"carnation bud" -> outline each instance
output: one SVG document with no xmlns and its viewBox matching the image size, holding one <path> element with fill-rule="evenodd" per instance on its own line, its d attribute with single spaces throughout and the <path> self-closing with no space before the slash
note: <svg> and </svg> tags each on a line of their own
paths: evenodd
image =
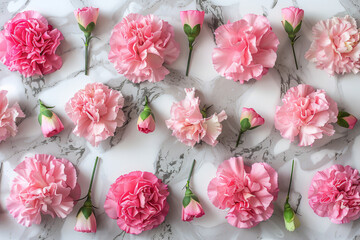
<svg viewBox="0 0 360 240">
<path fill-rule="evenodd" d="M 148 105 L 148 99 L 149 98 L 145 97 L 145 103 L 144 108 L 140 115 L 139 116 L 137 123 L 138 129 L 141 132 L 146 133 L 146 134 L 154 131 L 155 129 L 155 118 L 152 112 L 150 107 Z"/>
<path fill-rule="evenodd" d="M 338 119 L 337 124 L 342 127 L 346 128 L 353 129 L 357 121 L 357 118 L 354 116 L 348 113 L 343 111 L 339 111 L 338 115 Z"/>
<path fill-rule="evenodd" d="M 74 11 L 74 14 L 78 22 L 80 28 L 83 32 L 87 33 L 91 33 L 95 27 L 99 13 L 99 8 L 87 7 L 85 7 L 81 9 L 80 8 Z"/>
<path fill-rule="evenodd" d="M 283 8 L 282 11 L 282 19 L 283 17 L 282 23 L 286 32 L 288 33 L 289 37 L 291 36 L 289 35 L 294 35 L 298 32 L 299 32 L 301 27 L 303 16 L 304 18 L 304 10 L 298 8 L 291 6 L 293 7 Z"/>
<path fill-rule="evenodd" d="M 77 215 L 76 224 L 74 228 L 75 231 L 82 232 L 86 232 L 88 233 L 92 232 L 96 232 L 96 227 L 97 227 L 96 223 L 96 219 L 94 213 L 92 209 L 92 206 L 86 206 L 87 202 L 89 205 L 88 201 L 86 201 L 83 206 L 84 207 L 81 207 Z M 91 205 L 91 200 L 90 203 Z"/>
<path fill-rule="evenodd" d="M 291 207 L 289 203 L 287 201 L 284 206 L 284 215 L 283 213 L 284 218 L 285 226 L 288 231 L 293 231 L 300 226 L 300 222 L 294 211 Z"/>
<path fill-rule="evenodd" d="M 51 137 L 63 131 L 64 127 L 61 121 L 57 115 L 48 108 L 52 108 L 54 107 L 49 107 L 45 105 L 39 99 L 40 107 L 40 112 L 38 116 L 38 120 L 40 125 L 41 125 L 41 129 L 44 136 L 45 137 Z"/>
<path fill-rule="evenodd" d="M 241 129 L 243 132 L 249 130 L 251 130 L 264 124 L 264 119 L 252 108 L 243 108 L 242 111 L 240 118 L 240 121 Z"/>
</svg>

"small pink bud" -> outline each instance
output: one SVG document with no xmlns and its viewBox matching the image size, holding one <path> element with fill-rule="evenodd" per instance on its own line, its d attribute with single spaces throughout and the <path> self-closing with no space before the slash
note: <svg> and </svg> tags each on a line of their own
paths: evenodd
<svg viewBox="0 0 360 240">
<path fill-rule="evenodd" d="M 192 221 L 194 217 L 197 218 L 198 218 L 204 215 L 205 214 L 202 207 L 200 203 L 192 198 L 191 198 L 190 202 L 185 208 L 183 205 L 182 210 L 182 221 Z"/>
<path fill-rule="evenodd" d="M 51 118 L 47 117 L 44 115 L 40 116 L 42 117 L 41 125 L 41 129 L 44 136 L 45 137 L 51 137 L 55 135 L 56 135 L 62 131 L 63 131 L 64 127 L 61 121 L 55 113 L 52 113 L 52 117 Z"/>
<path fill-rule="evenodd" d="M 144 120 L 143 121 L 139 115 L 139 117 L 137 122 L 138 130 L 141 132 L 146 133 L 146 134 L 154 131 L 155 129 L 155 121 L 151 114 Z"/>
<path fill-rule="evenodd" d="M 93 22 L 95 26 L 96 24 L 99 13 L 99 8 L 87 7 L 85 7 L 81 9 L 80 8 L 74 11 L 74 14 L 79 24 L 85 29 L 86 29 L 88 25 L 92 22 Z"/>
<path fill-rule="evenodd" d="M 252 108 L 245 108 L 245 106 L 242 110 L 242 112 L 240 118 L 240 123 L 243 122 L 244 119 L 248 119 L 248 121 L 250 124 L 247 129 L 242 129 L 243 130 L 249 130 L 249 129 L 257 127 L 264 124 L 265 120 Z M 243 128 L 243 124 L 241 124 L 242 128 Z"/>
<path fill-rule="evenodd" d="M 202 27 L 204 19 L 205 13 L 204 11 L 190 10 L 186 11 L 182 11 L 180 12 L 180 16 L 182 23 L 182 25 L 188 24 L 191 28 L 193 28 L 197 25 L 200 24 L 200 28 Z"/>
<path fill-rule="evenodd" d="M 347 128 L 352 129 L 353 129 L 355 125 L 357 122 L 357 118 L 355 116 L 351 115 L 343 118 L 348 124 L 350 126 Z"/>
<path fill-rule="evenodd" d="M 75 231 L 82 232 L 90 233 L 91 232 L 96 232 L 97 225 L 96 224 L 96 220 L 95 216 L 93 212 L 91 214 L 87 219 L 81 210 L 80 210 L 77 216 L 76 224 L 74 228 Z"/>
<path fill-rule="evenodd" d="M 291 6 L 292 7 L 284 8 L 281 10 L 282 14 L 282 18 L 283 18 L 282 23 L 285 27 L 285 21 L 287 21 L 293 28 L 294 29 L 299 25 L 302 20 L 304 16 L 304 10 Z"/>
</svg>

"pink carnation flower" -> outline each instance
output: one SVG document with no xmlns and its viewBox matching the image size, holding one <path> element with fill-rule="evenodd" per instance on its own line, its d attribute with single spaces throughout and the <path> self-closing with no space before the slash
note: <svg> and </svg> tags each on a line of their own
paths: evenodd
<svg viewBox="0 0 360 240">
<path fill-rule="evenodd" d="M 326 95 L 324 90 L 315 90 L 309 85 L 300 84 L 300 85 L 289 89 L 282 100 L 283 104 L 282 106 L 277 106 L 275 116 L 275 128 L 279 130 L 282 137 L 293 141 L 295 137 L 299 135 L 299 146 L 305 146 L 312 145 L 316 139 L 322 138 L 324 134 L 331 136 L 335 132 L 331 123 L 337 122 L 338 109 L 336 102 Z"/>
<path fill-rule="evenodd" d="M 25 117 L 25 115 L 20 108 L 17 102 L 11 107 L 9 107 L 8 100 L 6 96 L 7 92 L 6 90 L 0 90 L 0 142 L 4 141 L 5 140 L 9 137 L 11 136 L 15 136 L 17 133 L 16 118 L 21 118 Z"/>
<path fill-rule="evenodd" d="M 222 125 L 219 123 L 228 118 L 224 110 L 219 114 L 215 114 L 208 118 L 204 118 L 200 110 L 200 101 L 198 97 L 195 98 L 195 88 L 189 88 L 185 89 L 186 95 L 185 99 L 172 105 L 170 115 L 171 113 L 171 117 L 168 121 L 167 119 L 166 122 L 167 127 L 173 131 L 172 135 L 174 136 L 183 143 L 189 146 L 193 146 L 198 143 L 202 140 L 210 145 L 215 146 L 218 142 L 216 139 L 220 134 L 222 130 Z"/>
<path fill-rule="evenodd" d="M 134 171 L 128 174 L 123 175 L 116 179 L 115 183 L 112 184 L 106 197 L 104 207 L 105 211 L 110 218 L 116 219 L 119 227 L 127 233 L 136 234 L 155 228 L 164 221 L 169 209 L 169 205 L 166 200 L 169 193 L 165 184 L 153 174 L 149 172 Z"/>
<path fill-rule="evenodd" d="M 316 214 L 322 217 L 328 217 L 334 223 L 339 224 L 346 223 L 358 219 L 360 216 L 360 185 L 359 187 L 360 179 L 359 172 L 355 169 L 349 166 L 335 165 L 322 171 L 317 172 L 313 178 L 308 193 L 309 204 Z"/>
<path fill-rule="evenodd" d="M 80 188 L 77 182 L 77 178 L 76 171 L 72 163 L 65 159 L 58 159 L 51 155 L 41 154 L 37 154 L 33 157 L 26 157 L 24 161 L 19 164 L 14 170 L 18 174 L 13 181 L 10 195 L 7 200 L 7 208 L 12 215 L 17 219 L 18 223 L 28 227 L 34 224 L 40 224 L 41 220 L 41 213 L 62 218 L 65 218 L 73 209 L 74 201 L 80 197 Z"/>
<path fill-rule="evenodd" d="M 332 75 L 335 73 L 340 74 L 351 72 L 355 73 L 359 72 L 360 66 L 360 46 L 359 44 L 360 38 L 355 19 L 349 16 L 342 17 L 344 18 L 335 17 L 317 23 L 312 29 L 314 40 L 311 45 L 310 49 L 306 52 L 305 57 L 308 60 L 315 63 L 317 68 L 322 69 Z"/>
<path fill-rule="evenodd" d="M 124 99 L 121 92 L 111 89 L 101 83 L 92 83 L 86 85 L 85 88 L 77 92 L 74 97 L 69 100 L 65 107 L 65 111 L 76 126 L 73 132 L 75 135 L 86 138 L 93 146 L 98 146 L 100 142 L 113 135 L 117 127 L 121 127 L 125 121 L 125 117 L 123 112 L 121 109 L 124 104 Z"/>
<path fill-rule="evenodd" d="M 267 220 L 272 216 L 274 210 L 273 201 L 277 200 L 278 190 L 278 174 L 271 166 L 266 163 L 254 163 L 251 167 L 244 165 L 242 157 L 235 157 L 223 162 L 218 168 L 215 178 L 210 181 L 208 188 L 208 195 L 210 200 L 214 205 L 216 207 L 222 209 L 230 209 L 226 217 L 229 223 L 234 226 L 240 228 L 250 228 L 255 226 L 261 222 Z"/>
<path fill-rule="evenodd" d="M 25 11 L 18 14 L 4 25 L 4 30 L 0 32 L 0 60 L 12 71 L 18 71 L 26 77 L 37 75 L 43 75 L 51 73 L 61 68 L 62 64 L 62 60 L 60 56 L 56 55 L 55 52 L 60 43 L 60 41 L 64 39 L 62 34 L 58 29 L 54 29 L 42 15 L 35 11 Z"/>
<path fill-rule="evenodd" d="M 267 18 L 263 16 L 252 14 L 247 14 L 241 20 L 223 25 L 216 29 L 215 34 L 217 47 L 213 51 L 212 58 L 214 67 L 217 72 L 228 79 L 232 79 L 241 83 L 248 81 L 253 78 L 259 81 L 268 71 L 268 69 L 273 67 L 277 57 L 276 53 L 279 42 L 278 38 L 274 33 Z"/>
<path fill-rule="evenodd" d="M 114 27 L 110 41 L 110 46 L 109 59 L 114 65 L 116 69 L 120 74 L 124 74 L 126 78 L 135 83 L 143 82 L 147 80 L 151 82 L 157 82 L 163 80 L 170 71 L 162 65 L 173 63 L 179 55 L 180 51 L 179 45 L 175 40 L 173 27 L 167 22 L 162 20 L 156 16 L 152 15 L 144 16 L 132 13 L 127 16 L 118 24 Z"/>
</svg>

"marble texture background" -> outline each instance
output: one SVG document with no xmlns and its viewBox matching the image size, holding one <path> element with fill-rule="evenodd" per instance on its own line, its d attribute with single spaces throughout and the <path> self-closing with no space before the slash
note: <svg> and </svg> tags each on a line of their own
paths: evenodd
<svg viewBox="0 0 360 240">
<path fill-rule="evenodd" d="M 303 83 L 325 89 L 340 107 L 360 117 L 360 84 L 359 77 L 352 74 L 331 77 L 304 59 L 304 55 L 310 45 L 312 26 L 319 20 L 349 14 L 360 20 L 360 2 L 356 0 L 330 0 L 324 1 L 302 0 L 255 0 L 251 1 L 231 0 L 126 0 L 119 1 L 101 0 L 64 0 L 58 1 L 36 0 L 1 0 L 0 5 L 0 27 L 18 12 L 26 10 L 37 10 L 46 17 L 52 25 L 61 30 L 65 38 L 58 50 L 63 60 L 63 66 L 59 71 L 41 78 L 23 78 L 16 72 L 10 72 L 4 65 L 0 64 L 0 89 L 6 89 L 11 102 L 17 101 L 28 117 L 19 122 L 19 135 L 0 144 L 0 239 L 186 239 L 360 239 L 360 220 L 348 224 L 334 225 L 328 219 L 317 216 L 308 205 L 307 192 L 312 177 L 316 171 L 326 168 L 335 163 L 349 165 L 360 170 L 360 123 L 351 131 L 336 126 L 336 134 L 318 141 L 311 147 L 301 147 L 282 138 L 273 123 L 275 108 L 283 95 L 290 87 Z M 98 230 L 96 234 L 83 234 L 73 231 L 78 204 L 66 219 L 54 219 L 44 216 L 42 223 L 28 228 L 19 225 L 7 211 L 5 201 L 8 196 L 11 181 L 14 176 L 12 169 L 27 155 L 45 153 L 69 159 L 78 168 L 78 179 L 83 190 L 87 189 L 94 160 L 98 155 L 101 159 L 93 189 L 93 202 L 97 207 Z M 171 73 L 161 82 L 155 84 L 151 83 L 133 84 L 115 71 L 108 59 L 110 31 L 122 18 L 132 12 L 157 15 L 174 26 L 176 38 L 181 46 L 181 54 L 177 61 L 169 67 Z M 215 175 L 217 166 L 224 160 L 237 155 L 245 157 L 247 163 L 268 162 L 279 172 L 280 191 L 273 216 L 268 220 L 251 229 L 238 229 L 229 225 L 225 219 L 226 212 L 215 208 L 208 200 L 206 191 L 208 183 Z M 277 63 L 260 82 L 254 80 L 242 85 L 219 76 L 213 68 L 210 54 L 215 46 L 213 32 L 217 27 L 229 21 L 236 21 L 249 12 L 267 16 L 280 40 Z M 168 184 L 171 193 L 169 199 L 170 211 L 164 223 L 157 228 L 136 236 L 122 234 L 115 221 L 107 217 L 103 209 L 106 194 L 111 183 L 119 176 L 134 170 L 151 171 Z M 97 148 L 93 147 L 83 139 L 72 134 L 73 125 L 65 114 L 64 107 L 69 98 L 87 83 L 98 81 L 122 92 L 125 97 L 124 110 L 127 120 L 124 126 L 117 129 L 115 136 L 105 141 Z M 219 138 L 220 143 L 215 147 L 203 144 L 190 148 L 177 141 L 166 127 L 164 121 L 169 118 L 171 104 L 184 98 L 183 88 L 195 87 L 203 105 L 214 104 L 209 113 L 225 109 L 229 117 L 223 124 L 223 132 Z M 72 10 L 86 6 L 100 7 L 100 15 L 94 34 L 98 39 L 92 40 L 91 47 L 90 73 L 88 77 L 83 74 L 84 48 L 81 39 L 82 33 L 78 28 Z M 187 41 L 180 22 L 179 11 L 197 8 L 206 12 L 205 23 L 194 50 L 189 77 L 185 77 L 187 54 Z M 305 16 L 296 49 L 300 68 L 296 70 L 287 36 L 281 25 L 281 8 L 293 5 L 305 9 Z M 189 223 L 181 221 L 181 202 L 183 195 L 183 187 L 193 159 L 197 160 L 192 185 L 203 204 L 206 215 Z M 65 130 L 56 137 L 44 139 L 37 122 L 38 97 L 48 104 L 56 106 L 55 110 L 64 122 Z M 291 200 L 291 205 L 296 206 L 302 226 L 293 233 L 287 232 L 284 227 L 282 213 L 289 177 L 291 162 L 295 157 L 296 163 Z M 243 135 L 241 146 L 234 148 L 239 126 L 240 109 L 244 106 L 255 108 L 266 120 L 266 125 Z M 137 131 L 136 122 L 145 95 L 149 96 L 157 121 L 156 131 L 148 136 Z"/>
</svg>

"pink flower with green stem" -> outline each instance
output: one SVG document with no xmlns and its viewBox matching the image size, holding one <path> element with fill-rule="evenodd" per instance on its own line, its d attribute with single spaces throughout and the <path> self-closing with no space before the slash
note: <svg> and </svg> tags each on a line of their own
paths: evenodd
<svg viewBox="0 0 360 240">
<path fill-rule="evenodd" d="M 357 118 L 349 113 L 344 111 L 339 111 L 338 115 L 338 119 L 337 124 L 342 127 L 350 129 L 353 129 L 355 125 L 357 122 Z"/>
<path fill-rule="evenodd" d="M 82 200 L 86 198 L 86 200 L 83 205 L 79 210 L 77 214 L 77 219 L 76 224 L 74 228 L 75 231 L 82 232 L 88 232 L 86 233 L 92 232 L 96 232 L 96 218 L 93 210 L 94 206 L 92 205 L 91 196 L 91 191 L 94 177 L 96 168 L 98 161 L 98 157 L 96 157 L 96 160 L 94 165 L 90 183 L 87 195 L 79 200 Z"/>
<path fill-rule="evenodd" d="M 138 118 L 137 125 L 139 131 L 145 133 L 145 134 L 153 132 L 155 129 L 155 118 L 152 112 L 150 107 L 148 105 L 148 99 L 146 95 L 145 98 L 145 102 L 143 111 L 141 113 Z"/>
<path fill-rule="evenodd" d="M 247 131 L 250 130 L 254 129 L 264 124 L 265 120 L 252 108 L 245 108 L 245 106 L 242 110 L 242 112 L 240 118 L 240 130 L 236 144 L 236 147 L 238 147 L 240 140 L 242 134 Z"/>
<path fill-rule="evenodd" d="M 190 10 L 186 11 L 182 11 L 180 12 L 180 16 L 185 34 L 187 35 L 189 44 L 189 52 L 188 59 L 187 63 L 186 76 L 188 76 L 189 68 L 193 46 L 194 42 L 196 38 L 200 33 L 203 24 L 205 13 L 204 11 Z"/>
<path fill-rule="evenodd" d="M 48 109 L 55 108 L 47 106 L 39 99 L 40 108 L 40 112 L 38 116 L 38 121 L 41 127 L 42 132 L 45 138 L 46 137 L 51 137 L 63 131 L 64 127 L 59 117 L 52 111 Z"/>
</svg>

